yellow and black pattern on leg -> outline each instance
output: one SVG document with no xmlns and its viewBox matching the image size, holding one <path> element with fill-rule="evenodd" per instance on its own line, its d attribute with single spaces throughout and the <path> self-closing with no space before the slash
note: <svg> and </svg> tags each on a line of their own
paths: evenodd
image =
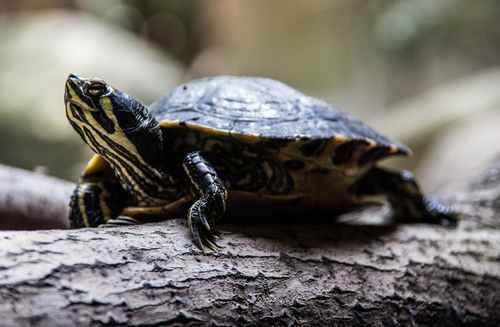
<svg viewBox="0 0 500 327">
<path fill-rule="evenodd" d="M 183 164 L 184 169 L 188 176 L 192 184 L 192 188 L 197 200 L 188 211 L 188 222 L 193 234 L 197 246 L 204 252 L 204 245 L 214 250 L 216 249 L 215 242 L 216 238 L 211 232 L 210 224 L 214 224 L 217 220 L 221 218 L 226 208 L 226 201 L 227 193 L 225 188 L 211 164 L 202 156 L 200 152 L 196 151 L 186 155 Z"/>
<path fill-rule="evenodd" d="M 407 171 L 395 172 L 388 171 L 374 167 L 351 186 L 349 191 L 355 196 L 374 195 L 385 195 L 393 210 L 393 217 L 396 222 L 411 223 L 422 223 L 441 224 L 451 226 L 456 225 L 456 215 L 451 207 L 436 197 L 428 195 L 424 196 L 421 192 L 414 178 L 412 173 Z"/>
<path fill-rule="evenodd" d="M 85 182 L 77 185 L 71 197 L 69 218 L 71 228 L 94 227 L 104 224 L 109 220 L 116 218 L 126 206 L 127 200 L 127 193 L 119 184 L 108 181 L 98 181 L 96 182 Z"/>
</svg>

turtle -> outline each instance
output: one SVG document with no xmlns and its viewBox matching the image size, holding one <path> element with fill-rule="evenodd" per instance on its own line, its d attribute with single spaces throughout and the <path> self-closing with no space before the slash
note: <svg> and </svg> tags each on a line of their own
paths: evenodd
<svg viewBox="0 0 500 327">
<path fill-rule="evenodd" d="M 222 76 L 194 80 L 176 87 L 148 107 L 98 78 L 84 78 L 70 73 L 65 86 L 65 108 L 69 123 L 95 153 L 85 169 L 71 197 L 69 219 L 72 228 L 128 225 L 186 215 L 195 245 L 205 253 L 205 247 L 216 250 L 217 235 L 211 227 L 226 213 L 235 217 L 303 216 L 309 218 L 324 214 L 337 214 L 373 204 L 373 196 L 383 196 L 392 207 L 391 218 L 394 222 L 417 222 L 448 225 L 456 224 L 456 216 L 452 207 L 435 196 L 423 195 L 411 172 L 382 169 L 377 164 L 381 159 L 395 155 L 409 156 L 412 152 L 400 142 L 375 130 L 342 110 L 320 99 L 304 94 L 281 82 L 269 78 Z"/>
</svg>

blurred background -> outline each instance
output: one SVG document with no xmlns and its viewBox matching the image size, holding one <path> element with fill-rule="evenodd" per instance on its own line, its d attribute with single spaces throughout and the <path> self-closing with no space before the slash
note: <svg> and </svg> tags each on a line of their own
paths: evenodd
<svg viewBox="0 0 500 327">
<path fill-rule="evenodd" d="M 387 165 L 414 170 L 426 191 L 434 192 L 444 185 L 468 175 L 500 152 L 500 0 L 422 0 L 365 1 L 357 0 L 223 0 L 213 1 L 191 0 L 0 0 L 0 163 L 43 172 L 76 182 L 92 153 L 71 128 L 65 117 L 63 100 L 64 82 L 70 72 L 86 77 L 99 77 L 148 105 L 175 86 L 187 80 L 223 74 L 261 76 L 280 80 L 308 94 L 321 98 L 342 108 L 381 131 L 395 137 L 413 149 L 415 156 L 410 159 L 389 159 Z"/>
</svg>

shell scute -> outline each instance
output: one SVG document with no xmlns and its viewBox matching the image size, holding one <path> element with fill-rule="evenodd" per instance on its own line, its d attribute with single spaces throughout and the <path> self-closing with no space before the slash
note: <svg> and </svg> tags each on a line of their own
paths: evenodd
<svg viewBox="0 0 500 327">
<path fill-rule="evenodd" d="M 410 150 L 395 140 L 375 131 L 370 127 L 341 110 L 321 100 L 304 94 L 280 82 L 265 78 L 218 76 L 218 77 L 196 80 L 175 88 L 169 93 L 150 106 L 150 110 L 160 122 L 163 128 L 169 128 L 173 122 L 182 123 L 187 127 L 214 136 L 229 135 L 237 141 L 254 144 L 291 157 L 314 161 L 323 167 L 349 165 L 365 165 L 392 154 L 409 154 Z"/>
</svg>

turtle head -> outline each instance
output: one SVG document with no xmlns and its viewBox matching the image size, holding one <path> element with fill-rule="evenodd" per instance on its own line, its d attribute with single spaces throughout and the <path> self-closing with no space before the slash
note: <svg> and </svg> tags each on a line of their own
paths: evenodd
<svg viewBox="0 0 500 327">
<path fill-rule="evenodd" d="M 94 152 L 102 156 L 109 162 L 116 172 L 129 172 L 153 169 L 161 174 L 164 162 L 163 153 L 163 138 L 159 123 L 149 112 L 146 106 L 124 93 L 114 88 L 101 79 L 95 78 L 83 78 L 74 74 L 70 74 L 66 81 L 65 94 L 66 115 L 71 125 Z"/>
</svg>

